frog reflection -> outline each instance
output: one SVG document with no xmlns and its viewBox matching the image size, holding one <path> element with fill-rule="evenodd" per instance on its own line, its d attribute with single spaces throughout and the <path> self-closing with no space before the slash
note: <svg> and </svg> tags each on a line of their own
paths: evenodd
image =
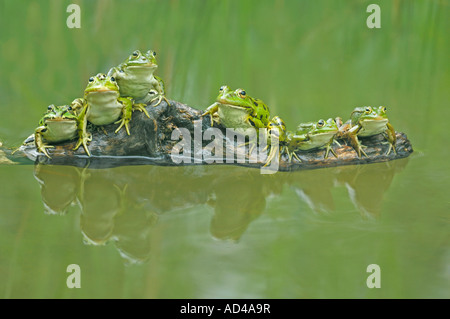
<svg viewBox="0 0 450 319">
<path fill-rule="evenodd" d="M 330 213 L 336 210 L 332 190 L 338 187 L 346 187 L 349 198 L 354 206 L 363 216 L 371 218 L 379 216 L 384 194 L 390 186 L 392 180 L 396 173 L 400 172 L 407 164 L 408 158 L 388 162 L 365 165 L 359 165 L 343 166 L 318 170 L 313 170 L 298 172 L 298 175 L 293 174 L 289 183 L 301 199 L 316 213 Z"/>
<path fill-rule="evenodd" d="M 78 168 L 70 166 L 36 164 L 35 169 L 35 177 L 39 183 L 45 211 L 54 214 L 65 214 L 71 206 L 78 206 L 81 212 L 80 227 L 86 244 L 99 245 L 113 243 L 128 263 L 144 262 L 150 258 L 153 246 L 161 243 L 154 238 L 164 234 L 164 230 L 171 218 L 179 216 L 176 212 L 209 205 L 212 209 L 210 220 L 210 234 L 217 239 L 238 242 L 249 228 L 250 224 L 267 211 L 267 204 L 277 196 L 281 196 L 289 190 L 286 186 L 291 187 L 315 212 L 331 212 L 336 210 L 332 195 L 335 187 L 345 187 L 349 192 L 350 198 L 360 212 L 375 216 L 379 213 L 383 195 L 389 186 L 395 173 L 402 169 L 406 163 L 405 159 L 387 163 L 275 174 L 271 175 L 262 175 L 259 170 L 226 166 L 197 166 L 175 167 L 149 166 L 130 167 L 124 166 L 111 169 L 98 169 Z M 284 218 L 286 213 L 290 214 L 288 218 L 298 218 L 298 209 L 290 212 L 279 210 L 269 213 L 269 218 Z M 162 222 L 163 215 L 170 217 Z"/>
<path fill-rule="evenodd" d="M 348 192 L 349 197 L 355 207 L 364 217 L 375 218 L 379 217 L 382 207 L 384 193 L 389 188 L 396 173 L 402 172 L 409 160 L 409 158 L 392 161 L 367 165 L 361 165 L 349 167 L 341 167 L 336 169 L 336 184 L 345 186 Z"/>
<path fill-rule="evenodd" d="M 241 170 L 233 170 L 231 169 L 228 174 L 224 174 L 219 178 L 213 178 L 211 188 L 212 190 L 208 204 L 214 208 L 214 214 L 211 220 L 210 231 L 215 238 L 223 240 L 238 241 L 247 229 L 250 223 L 259 217 L 266 210 L 266 197 L 271 194 L 276 193 L 281 193 L 283 181 L 286 175 L 263 175 L 257 170 L 250 170 L 243 174 Z"/>
<path fill-rule="evenodd" d="M 55 214 L 65 214 L 71 206 L 76 205 L 81 209 L 80 227 L 86 244 L 103 245 L 112 241 L 123 257 L 130 263 L 143 262 L 150 256 L 153 230 L 160 216 L 177 210 L 209 204 L 215 208 L 211 224 L 211 234 L 216 238 L 237 240 L 244 232 L 248 225 L 265 210 L 265 197 L 262 192 L 264 185 L 258 170 L 253 170 L 248 174 L 234 180 L 243 186 L 228 192 L 224 186 L 241 173 L 233 176 L 226 173 L 217 177 L 213 169 L 205 169 L 198 167 L 167 167 L 149 166 L 132 169 L 128 167 L 121 167 L 113 169 L 90 169 L 65 166 L 37 164 L 35 168 L 35 177 L 39 182 L 45 211 Z M 254 178 L 252 191 L 245 193 L 251 179 Z M 229 196 L 234 196 L 233 202 L 236 207 L 229 205 Z M 233 233 L 234 228 L 241 230 Z M 149 180 L 158 181 L 152 184 Z M 251 202 L 252 197 L 255 202 Z"/>
<path fill-rule="evenodd" d="M 81 172 L 80 168 L 66 166 L 52 165 L 42 165 L 35 165 L 34 172 L 34 176 L 40 186 L 42 199 L 45 213 L 51 214 L 62 215 L 66 214 L 69 207 L 79 205 L 78 198 L 80 184 Z"/>
</svg>

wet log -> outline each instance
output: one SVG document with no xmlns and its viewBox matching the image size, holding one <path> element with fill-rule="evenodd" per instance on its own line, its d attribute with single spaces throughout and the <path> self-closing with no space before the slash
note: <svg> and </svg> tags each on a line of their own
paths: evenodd
<svg viewBox="0 0 450 319">
<path fill-rule="evenodd" d="M 112 124 L 100 127 L 89 124 L 88 129 L 92 134 L 92 140 L 88 147 L 92 155 L 88 157 L 82 147 L 74 151 L 76 140 L 61 143 L 49 150 L 50 158 L 36 151 L 32 134 L 14 155 L 8 154 L 8 158 L 13 161 L 22 163 L 28 161 L 35 163 L 78 166 L 78 167 L 103 168 L 127 165 L 174 165 L 231 164 L 259 168 L 264 167 L 264 161 L 257 158 L 253 153 L 247 157 L 243 156 L 248 149 L 244 147 L 236 147 L 237 142 L 226 137 L 226 128 L 216 124 L 213 126 L 222 132 L 221 138 L 209 139 L 201 139 L 201 145 L 196 145 L 194 141 L 196 136 L 201 136 L 211 127 L 210 116 L 201 117 L 202 111 L 176 101 L 169 101 L 170 105 L 163 101 L 156 107 L 151 104 L 146 107 L 150 117 L 139 111 L 134 111 L 130 125 L 130 136 L 123 128 L 116 134 L 117 124 Z M 387 147 L 381 134 L 373 137 L 361 139 L 368 157 L 359 158 L 351 146 L 346 145 L 345 141 L 339 141 L 340 146 L 333 146 L 338 158 L 331 155 L 325 160 L 325 150 L 314 150 L 298 153 L 302 163 L 294 159 L 289 163 L 286 156 L 282 156 L 276 169 L 282 171 L 310 169 L 347 165 L 364 164 L 388 161 L 408 157 L 413 151 L 411 144 L 404 133 L 397 132 L 396 153 L 392 152 L 386 156 Z M 175 157 L 173 151 L 175 146 L 180 143 L 180 131 L 181 127 L 192 136 L 191 148 L 186 148 L 183 153 L 178 152 Z M 223 154 L 212 154 L 215 161 L 211 160 L 210 148 L 212 144 L 212 139 L 215 145 L 224 144 Z M 226 160 L 227 145 L 232 148 L 237 160 Z"/>
</svg>

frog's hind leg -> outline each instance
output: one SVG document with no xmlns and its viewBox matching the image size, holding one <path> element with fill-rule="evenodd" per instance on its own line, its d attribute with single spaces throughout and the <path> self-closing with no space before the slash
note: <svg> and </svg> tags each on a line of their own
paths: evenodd
<svg viewBox="0 0 450 319">
<path fill-rule="evenodd" d="M 389 144 L 389 147 L 387 153 L 386 151 L 386 155 L 389 155 L 392 149 L 394 152 L 394 154 L 397 154 L 395 145 L 396 143 L 396 136 L 395 131 L 393 127 L 389 122 L 387 125 L 387 129 L 385 133 L 385 137 L 387 140 Z"/>
<path fill-rule="evenodd" d="M 362 158 L 362 155 L 369 157 L 368 156 L 363 149 L 365 146 L 361 144 L 359 140 L 356 135 L 348 135 L 347 137 L 349 140 L 351 145 L 355 150 L 360 158 Z"/>
<path fill-rule="evenodd" d="M 79 138 L 73 150 L 77 150 L 82 144 L 85 151 L 88 156 L 92 156 L 91 155 L 87 146 L 89 144 L 88 143 L 92 141 L 92 134 L 87 132 L 87 119 L 86 115 L 87 111 L 87 105 L 84 105 L 83 109 L 80 113 L 78 120 L 78 132 Z"/>
</svg>

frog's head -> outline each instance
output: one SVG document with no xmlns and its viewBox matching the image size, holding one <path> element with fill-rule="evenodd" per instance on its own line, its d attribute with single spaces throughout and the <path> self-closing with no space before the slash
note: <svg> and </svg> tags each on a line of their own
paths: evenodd
<svg viewBox="0 0 450 319">
<path fill-rule="evenodd" d="M 387 108 L 384 106 L 380 106 L 376 109 L 373 110 L 382 118 L 388 119 L 387 114 Z"/>
<path fill-rule="evenodd" d="M 97 75 L 89 78 L 89 81 L 87 86 L 85 90 L 85 96 L 91 93 L 108 92 L 119 92 L 119 87 L 114 77 L 111 77 L 106 75 L 102 73 L 98 73 Z"/>
<path fill-rule="evenodd" d="M 355 108 L 353 112 L 351 114 L 351 119 L 352 125 L 358 125 L 358 124 L 362 125 L 365 123 L 374 121 L 378 121 L 383 119 L 380 115 L 369 106 L 364 106 L 366 107 L 359 107 Z"/>
<path fill-rule="evenodd" d="M 73 111 L 71 106 L 69 105 L 56 106 L 52 104 L 48 106 L 47 112 L 45 113 L 41 119 L 39 124 L 42 125 L 47 124 L 53 122 L 62 122 L 75 121 L 78 119 L 77 118 Z"/>
<path fill-rule="evenodd" d="M 311 122 L 306 122 L 304 123 L 300 123 L 297 127 L 296 134 L 299 135 L 305 134 L 309 132 L 315 127 L 315 123 Z"/>
<path fill-rule="evenodd" d="M 131 70 L 146 70 L 153 71 L 157 68 L 156 53 L 155 51 L 149 50 L 144 54 L 139 51 L 140 50 L 136 50 L 120 65 L 124 71 Z"/>
<path fill-rule="evenodd" d="M 233 91 L 227 86 L 225 85 L 220 88 L 218 96 L 216 100 L 217 102 L 235 107 L 247 109 L 252 109 L 256 106 L 258 106 L 257 102 L 249 96 L 244 89 L 238 89 Z"/>
<path fill-rule="evenodd" d="M 325 135 L 335 134 L 339 131 L 338 127 L 334 119 L 330 118 L 326 121 L 325 122 L 322 118 L 316 123 L 315 124 L 310 132 L 310 134 L 314 135 L 327 134 Z"/>
</svg>

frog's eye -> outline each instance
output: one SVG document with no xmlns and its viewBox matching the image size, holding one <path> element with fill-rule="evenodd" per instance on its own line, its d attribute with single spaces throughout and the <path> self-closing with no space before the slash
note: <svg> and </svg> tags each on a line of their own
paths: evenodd
<svg viewBox="0 0 450 319">
<path fill-rule="evenodd" d="M 139 52 L 137 51 L 135 51 L 131 54 L 135 57 L 137 57 L 139 54 Z"/>
<path fill-rule="evenodd" d="M 47 109 L 50 110 L 53 108 L 53 105 L 49 105 Z"/>
<path fill-rule="evenodd" d="M 382 107 L 382 111 L 385 112 L 387 111 L 387 108 L 386 107 Z"/>
<path fill-rule="evenodd" d="M 93 82 L 94 80 L 93 76 L 92 78 L 91 76 L 89 79 L 89 82 Z"/>
<path fill-rule="evenodd" d="M 153 51 L 153 56 L 156 57 L 156 53 L 157 52 Z"/>
<path fill-rule="evenodd" d="M 243 90 L 242 89 L 239 93 L 239 95 L 242 99 L 243 98 L 246 96 L 246 92 Z"/>
<path fill-rule="evenodd" d="M 115 78 L 113 77 L 112 77 L 109 79 L 113 82 L 115 82 Z"/>
<path fill-rule="evenodd" d="M 317 125 L 319 128 L 324 126 L 325 123 L 324 120 L 323 121 L 322 119 L 318 121 Z"/>
<path fill-rule="evenodd" d="M 366 107 L 365 110 L 366 113 L 371 113 L 372 111 L 371 107 Z"/>
</svg>

